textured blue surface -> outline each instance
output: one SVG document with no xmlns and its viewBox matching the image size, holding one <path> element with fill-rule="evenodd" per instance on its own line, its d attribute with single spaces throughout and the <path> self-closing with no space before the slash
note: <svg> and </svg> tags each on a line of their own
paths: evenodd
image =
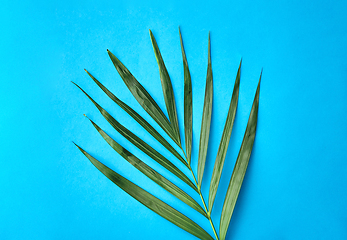
<svg viewBox="0 0 347 240">
<path fill-rule="evenodd" d="M 264 68 L 260 97 L 259 119 L 256 139 L 249 166 L 226 239 L 347 239 L 347 142 L 344 138 L 347 134 L 347 46 L 347 5 L 346 1 L 164 1 L 96 1 L 62 1 L 58 2 L 4 0 L 1 5 L 0 14 L 1 37 L 0 42 L 1 100 L 0 124 L 0 240 L 25 239 L 195 239 L 194 237 L 158 216 L 128 196 L 96 170 L 71 142 L 74 141 L 98 159 L 194 219 L 198 220 L 199 216 L 139 174 L 107 145 L 83 115 L 86 114 L 137 156 L 150 160 L 113 130 L 92 104 L 70 81 L 76 82 L 126 126 L 141 136 L 158 150 L 169 156 L 166 152 L 100 90 L 96 86 L 83 70 L 87 69 L 111 90 L 150 121 L 148 117 L 133 98 L 118 75 L 107 55 L 106 49 L 110 49 L 131 71 L 159 103 L 160 107 L 164 107 L 158 71 L 149 36 L 148 29 L 153 31 L 173 82 L 180 125 L 183 129 L 183 71 L 178 31 L 180 25 L 192 76 L 194 113 L 193 165 L 195 169 L 207 65 L 207 37 L 210 30 L 214 81 L 213 125 L 209 148 L 207 170 L 203 184 L 204 197 L 208 197 L 208 184 L 226 116 L 239 61 L 243 59 L 239 104 L 222 180 L 212 216 L 217 226 L 225 192 L 242 139 L 261 69 Z M 204 228 L 212 234 L 209 222 L 201 221 Z"/>
</svg>

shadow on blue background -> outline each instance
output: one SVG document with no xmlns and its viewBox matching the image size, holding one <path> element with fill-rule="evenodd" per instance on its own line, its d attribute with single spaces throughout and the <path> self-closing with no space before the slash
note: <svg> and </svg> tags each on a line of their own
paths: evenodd
<svg viewBox="0 0 347 240">
<path fill-rule="evenodd" d="M 254 1 L 229 2 L 169 1 L 165 2 L 105 1 L 92 2 L 62 1 L 56 4 L 43 1 L 4 1 L 0 10 L 2 37 L 0 41 L 1 56 L 0 121 L 1 140 L 0 149 L 0 239 L 194 239 L 194 237 L 158 216 L 128 196 L 96 170 L 71 142 L 74 141 L 104 163 L 198 221 L 199 216 L 141 175 L 112 150 L 83 115 L 87 115 L 138 157 L 151 161 L 115 132 L 92 104 L 70 81 L 76 82 L 107 110 L 128 127 L 165 154 L 164 150 L 102 92 L 82 70 L 87 69 L 121 99 L 151 121 L 134 99 L 118 75 L 107 55 L 106 49 L 110 49 L 130 70 L 164 109 L 164 104 L 156 62 L 147 29 L 153 30 L 173 83 L 180 126 L 183 130 L 183 71 L 178 31 L 180 25 L 192 77 L 194 114 L 193 164 L 196 170 L 196 164 L 207 64 L 207 37 L 210 30 L 214 84 L 214 95 L 212 129 L 203 192 L 207 200 L 209 181 L 225 120 L 239 61 L 243 58 L 239 105 L 220 187 L 212 216 L 217 226 L 227 186 L 244 132 L 260 72 L 263 67 L 257 134 L 249 166 L 226 239 L 346 239 L 347 164 L 346 159 L 347 76 L 346 45 L 347 4 L 343 1 Z M 212 235 L 210 225 L 202 220 L 201 225 Z"/>
</svg>

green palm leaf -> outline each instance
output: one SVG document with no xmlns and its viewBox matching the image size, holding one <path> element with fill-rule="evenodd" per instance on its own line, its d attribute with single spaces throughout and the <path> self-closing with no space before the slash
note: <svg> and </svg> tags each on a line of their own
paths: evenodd
<svg viewBox="0 0 347 240">
<path fill-rule="evenodd" d="M 181 47 L 183 61 L 184 73 L 184 116 L 185 138 L 185 144 L 187 160 L 190 165 L 191 159 L 192 137 L 192 126 L 193 122 L 192 103 L 192 89 L 191 78 L 189 69 L 187 61 L 181 34 L 180 28 L 179 27 L 179 31 Z"/>
<path fill-rule="evenodd" d="M 125 111 L 136 121 L 149 133 L 158 141 L 168 150 L 178 159 L 183 163 L 186 164 L 185 160 L 182 157 L 165 139 L 165 138 L 160 135 L 148 122 L 130 107 L 119 99 L 102 84 L 91 74 L 85 69 L 87 73 L 100 88 L 119 106 Z"/>
<path fill-rule="evenodd" d="M 205 167 L 209 138 L 212 113 L 213 83 L 211 57 L 210 34 L 208 40 L 208 63 L 205 93 L 199 147 L 197 177 L 194 173 L 191 166 L 192 132 L 192 83 L 180 29 L 179 29 L 184 75 L 184 106 L 185 154 L 182 148 L 178 124 L 175 99 L 171 81 L 155 39 L 150 30 L 150 36 L 159 68 L 164 98 L 169 118 L 167 118 L 158 105 L 144 88 L 121 62 L 111 52 L 107 50 L 110 57 L 119 74 L 135 98 L 144 109 L 182 150 L 184 157 L 180 155 L 156 129 L 130 107 L 119 99 L 86 70 L 88 74 L 99 87 L 119 106 L 123 109 L 171 153 L 185 165 L 190 171 L 195 184 L 175 165 L 144 141 L 121 124 L 87 94 L 84 90 L 74 83 L 93 103 L 108 122 L 123 136 L 134 145 L 196 191 L 202 200 L 203 208 L 189 195 L 156 171 L 150 166 L 146 164 L 120 145 L 103 131 L 100 127 L 90 120 L 93 125 L 108 144 L 126 160 L 141 172 L 163 188 L 207 218 L 212 228 L 216 240 L 225 240 L 231 218 L 247 168 L 255 137 L 257 122 L 261 74 L 253 103 L 246 130 L 225 197 L 220 222 L 219 235 L 214 226 L 211 213 L 216 196 L 226 156 L 235 117 L 238 101 L 241 67 L 241 61 L 237 74 L 227 117 L 216 158 L 210 184 L 208 207 L 207 207 L 201 190 L 201 186 Z M 204 229 L 187 217 L 159 199 L 107 167 L 91 156 L 80 147 L 76 145 L 87 158 L 107 177 L 126 192 L 150 209 L 188 232 L 201 239 L 213 239 Z"/>
<path fill-rule="evenodd" d="M 220 239 L 223 240 L 225 239 L 228 228 L 231 218 L 238 196 L 246 171 L 252 150 L 253 145 L 255 137 L 257 122 L 258 111 L 259 99 L 260 86 L 261 76 L 260 77 L 258 85 L 252 107 L 248 122 L 241 147 L 235 165 L 231 179 L 228 188 L 222 211 L 220 225 Z"/>
<path fill-rule="evenodd" d="M 122 125 L 116 120 L 105 110 L 97 103 L 81 88 L 76 84 L 75 84 L 94 104 L 107 121 L 123 136 L 141 150 L 154 160 L 181 179 L 196 191 L 198 191 L 196 187 L 186 175 L 173 164 L 158 152 L 126 128 Z"/>
<path fill-rule="evenodd" d="M 171 222 L 181 228 L 199 238 L 205 240 L 213 240 L 213 238 L 203 229 L 197 224 L 187 217 L 170 206 L 146 191 L 117 173 L 112 170 L 97 160 L 89 154 L 76 144 L 75 144 L 79 149 L 90 161 L 94 166 L 108 178 L 118 186 L 138 201 L 153 211 Z"/>
<path fill-rule="evenodd" d="M 191 197 L 186 193 L 178 187 L 156 171 L 152 168 L 139 159 L 126 149 L 124 148 L 108 135 L 96 124 L 88 118 L 96 129 L 109 145 L 126 160 L 145 175 L 167 191 L 188 205 L 202 214 L 207 218 L 207 215 L 200 205 Z"/>
<path fill-rule="evenodd" d="M 166 68 L 157 43 L 151 31 L 152 30 L 149 30 L 152 43 L 156 59 L 158 64 L 163 92 L 165 102 L 168 113 L 169 118 L 176 137 L 176 141 L 180 144 L 178 145 L 181 146 L 179 129 L 175 101 L 174 94 L 171 81 L 168 72 Z"/>
<path fill-rule="evenodd" d="M 122 64 L 118 58 L 108 50 L 107 50 L 110 57 L 119 74 L 130 91 L 135 98 L 143 108 L 158 124 L 175 142 L 177 144 L 180 146 L 180 142 L 179 142 L 173 129 L 172 128 L 170 123 L 158 105 L 150 95 L 145 89 L 135 78 L 126 67 Z"/>
<path fill-rule="evenodd" d="M 223 167 L 225 158 L 229 144 L 231 134 L 236 113 L 237 106 L 238 100 L 239 88 L 240 80 L 241 66 L 242 60 L 241 60 L 235 81 L 234 88 L 227 117 L 225 125 L 216 158 L 214 167 L 210 184 L 209 197 L 209 211 L 211 212 L 219 184 L 220 179 L 222 172 Z"/>
<path fill-rule="evenodd" d="M 210 37 L 209 33 L 208 48 L 208 65 L 206 81 L 205 97 L 204 102 L 202 121 L 201 125 L 200 142 L 199 146 L 198 165 L 198 188 L 202 187 L 201 186 L 205 165 L 208 146 L 209 137 L 211 120 L 212 109 L 213 91 L 213 81 L 211 61 Z"/>
</svg>

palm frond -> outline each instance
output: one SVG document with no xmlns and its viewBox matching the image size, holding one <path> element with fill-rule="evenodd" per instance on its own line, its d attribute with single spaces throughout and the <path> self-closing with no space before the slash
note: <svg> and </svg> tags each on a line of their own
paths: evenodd
<svg viewBox="0 0 347 240">
<path fill-rule="evenodd" d="M 86 70 L 88 74 L 97 85 L 119 106 L 125 111 L 177 159 L 181 161 L 190 172 L 194 182 L 175 165 L 147 143 L 121 124 L 87 94 L 84 90 L 74 83 L 92 102 L 112 127 L 135 146 L 170 172 L 176 177 L 184 182 L 198 193 L 202 202 L 202 206 L 194 200 L 194 196 L 188 194 L 155 170 L 119 144 L 107 134 L 95 123 L 89 119 L 93 125 L 106 142 L 120 155 L 142 173 L 171 194 L 203 215 L 209 221 L 216 240 L 225 240 L 227 232 L 232 215 L 246 171 L 252 150 L 256 132 L 261 74 L 245 133 L 225 197 L 221 216 L 219 234 L 215 229 L 211 213 L 215 200 L 226 156 L 237 108 L 239 91 L 241 68 L 241 61 L 238 69 L 228 113 L 216 158 L 213 170 L 208 199 L 208 207 L 206 204 L 201 190 L 201 186 L 204 173 L 211 125 L 213 92 L 213 83 L 211 57 L 211 48 L 210 33 L 208 40 L 208 62 L 204 103 L 200 136 L 197 174 L 192 170 L 191 161 L 193 119 L 192 114 L 192 83 L 180 29 L 179 29 L 184 75 L 184 116 L 185 152 L 182 148 L 175 99 L 171 81 L 153 33 L 150 30 L 150 36 L 159 69 L 164 98 L 169 119 L 165 115 L 151 96 L 114 54 L 107 50 L 111 60 L 122 79 L 135 98 L 143 108 L 178 146 L 182 151 L 183 155 L 177 152 L 173 146 L 151 125 L 139 114 L 118 98 Z M 97 160 L 76 144 L 75 144 L 97 169 L 127 193 L 153 211 L 184 230 L 201 239 L 206 240 L 214 239 L 202 227 L 184 215 L 161 200 L 117 173 Z"/>
<path fill-rule="evenodd" d="M 179 146 L 181 146 L 180 134 L 179 131 L 177 115 L 175 99 L 171 81 L 165 65 L 159 49 L 156 41 L 151 31 L 152 30 L 149 30 L 152 43 L 156 59 L 158 64 L 163 92 L 164 98 L 166 105 L 167 110 L 171 125 L 172 128 L 175 134 L 176 140 Z"/>
<path fill-rule="evenodd" d="M 241 60 L 239 67 L 236 78 L 233 92 L 228 113 L 221 140 L 217 154 L 210 184 L 209 197 L 209 211 L 211 212 L 219 184 L 223 168 L 225 158 L 229 144 L 231 134 L 236 113 L 237 106 L 238 102 L 239 86 L 240 82 L 241 64 Z"/>
<path fill-rule="evenodd" d="M 192 86 L 190 73 L 187 61 L 185 52 L 181 33 L 180 29 L 179 27 L 180 42 L 183 61 L 184 75 L 184 118 L 185 140 L 185 145 L 186 153 L 188 164 L 190 164 L 191 160 L 192 137 L 192 135 L 193 115 L 192 102 Z"/>
<path fill-rule="evenodd" d="M 156 171 L 152 168 L 139 159 L 126 149 L 119 144 L 102 130 L 98 125 L 88 118 L 96 129 L 108 144 L 119 154 L 126 160 L 141 172 L 153 181 L 179 199 L 200 213 L 207 217 L 207 216 L 202 207 L 190 196 L 185 192 L 178 187 Z"/>
<path fill-rule="evenodd" d="M 141 139 L 126 128 L 115 119 L 104 109 L 89 96 L 84 90 L 74 83 L 94 104 L 98 109 L 103 116 L 112 126 L 116 130 L 123 136 L 133 144 L 145 153 L 150 157 L 179 178 L 186 183 L 196 191 L 198 191 L 196 187 L 193 183 L 184 173 L 167 159 L 148 144 Z"/>
<path fill-rule="evenodd" d="M 108 50 L 107 50 L 110 57 L 119 74 L 128 88 L 135 98 L 143 108 L 158 124 L 170 137 L 176 144 L 180 145 L 180 143 L 177 139 L 174 130 L 173 130 L 169 121 L 158 105 L 150 95 L 145 89 L 135 78 L 125 66 L 121 62 L 117 57 Z"/>
<path fill-rule="evenodd" d="M 198 187 L 200 190 L 205 166 L 207 152 L 208 146 L 210 129 L 211 121 L 212 110 L 213 92 L 213 80 L 212 71 L 211 58 L 210 39 L 210 35 L 209 33 L 208 48 L 208 65 L 206 81 L 205 95 L 202 119 L 200 137 L 199 151 L 198 160 Z"/>
<path fill-rule="evenodd" d="M 228 188 L 222 211 L 220 223 L 220 239 L 223 240 L 225 239 L 227 231 L 230 221 L 241 187 L 246 171 L 249 161 L 252 150 L 256 132 L 258 111 L 259 99 L 260 86 L 261 76 L 260 77 L 258 85 L 249 118 L 243 140 L 241 146 L 234 168 Z"/>
<path fill-rule="evenodd" d="M 138 201 L 153 211 L 174 224 L 197 237 L 201 239 L 208 240 L 213 240 L 213 238 L 202 228 L 197 224 L 187 217 L 170 206 L 146 191 L 117 173 L 100 162 L 93 157 L 76 144 L 74 143 L 79 149 L 90 161 L 94 166 L 108 178 L 118 186 Z"/>
<path fill-rule="evenodd" d="M 185 164 L 185 160 L 184 159 L 167 141 L 161 134 L 159 134 L 157 130 L 153 127 L 140 115 L 125 103 L 118 98 L 102 84 L 91 74 L 85 69 L 87 73 L 93 80 L 109 97 L 111 99 L 119 106 L 125 111 L 136 121 L 149 133 L 171 153 L 178 159 L 183 163 Z"/>
</svg>

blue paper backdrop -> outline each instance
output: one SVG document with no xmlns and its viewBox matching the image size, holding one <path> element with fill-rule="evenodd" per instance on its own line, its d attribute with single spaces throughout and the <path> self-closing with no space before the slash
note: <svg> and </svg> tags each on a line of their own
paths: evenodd
<svg viewBox="0 0 347 240">
<path fill-rule="evenodd" d="M 171 156 L 105 95 L 92 81 L 82 69 L 87 69 L 120 98 L 153 123 L 128 91 L 108 57 L 106 49 L 110 49 L 131 71 L 159 103 L 160 107 L 164 107 L 159 75 L 148 32 L 152 28 L 173 82 L 180 125 L 183 130 L 183 71 L 178 31 L 180 25 L 192 76 L 194 113 L 193 165 L 195 171 L 207 65 L 207 38 L 210 30 L 214 86 L 213 116 L 206 174 L 203 183 L 203 193 L 207 200 L 210 175 L 225 121 L 239 60 L 243 59 L 239 104 L 221 184 L 212 216 L 217 229 L 224 196 L 243 135 L 261 70 L 263 67 L 257 135 L 249 166 L 226 239 L 347 239 L 347 149 L 347 124 L 347 46 L 347 1 L 166 1 L 61 1 L 55 2 L 39 1 L 3 0 L 0 9 L 0 69 L 1 75 L 0 102 L 0 239 L 196 239 L 194 237 L 139 204 L 97 171 L 73 144 L 74 141 L 101 161 L 194 219 L 212 234 L 208 221 L 201 221 L 198 214 L 184 206 L 140 174 L 112 150 L 83 115 L 87 115 L 124 146 L 146 161 L 151 161 L 112 129 L 89 100 L 70 81 L 76 82 L 107 110 L 128 128 L 137 133 L 166 156 Z"/>
</svg>

